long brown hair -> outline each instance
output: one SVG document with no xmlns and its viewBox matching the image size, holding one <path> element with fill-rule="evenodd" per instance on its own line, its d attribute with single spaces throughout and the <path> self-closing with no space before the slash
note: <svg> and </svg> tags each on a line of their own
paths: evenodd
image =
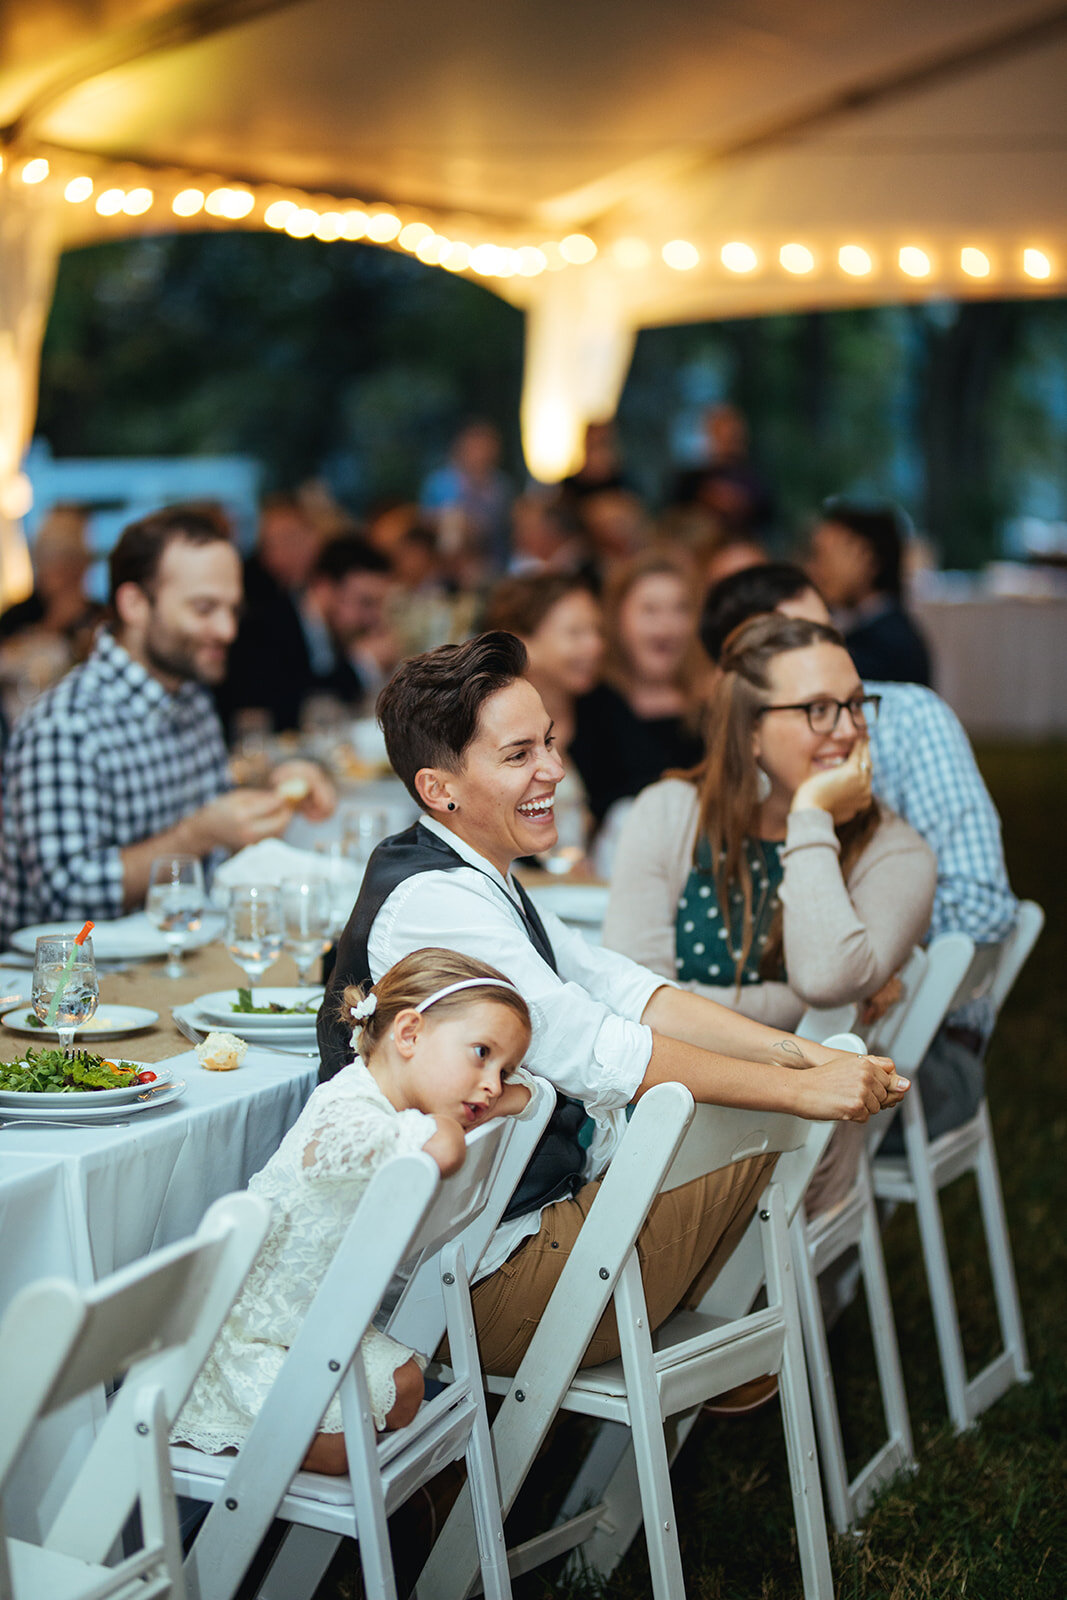
<svg viewBox="0 0 1067 1600">
<path fill-rule="evenodd" d="M 729 931 L 730 893 L 739 889 L 743 905 L 741 950 L 731 950 L 738 983 L 751 950 L 754 930 L 752 878 L 744 845 L 759 809 L 758 768 L 753 755 L 753 736 L 760 709 L 768 703 L 771 661 L 783 654 L 824 642 L 845 649 L 843 638 L 835 629 L 807 620 L 773 614 L 757 616 L 735 629 L 723 643 L 720 674 L 706 712 L 706 758 L 686 777 L 699 788 L 698 846 L 702 837 L 708 840 L 723 926 Z M 881 816 L 873 798 L 868 808 L 835 829 L 841 846 L 840 863 L 845 879 L 875 833 Z M 760 962 L 760 975 L 767 980 L 779 971 L 782 954 L 782 909 L 778 905 Z"/>
<path fill-rule="evenodd" d="M 696 633 L 697 605 L 695 575 L 692 562 L 684 556 L 661 546 L 653 546 L 636 555 L 614 570 L 607 583 L 604 596 L 606 650 L 603 678 L 623 695 L 627 694 L 631 684 L 632 672 L 621 642 L 619 617 L 623 604 L 634 588 L 645 578 L 664 575 L 676 578 L 692 598 L 694 625 L 690 648 L 680 660 L 674 683 L 686 699 L 685 721 L 696 729 L 700 722 L 700 692 L 706 666 Z"/>
</svg>

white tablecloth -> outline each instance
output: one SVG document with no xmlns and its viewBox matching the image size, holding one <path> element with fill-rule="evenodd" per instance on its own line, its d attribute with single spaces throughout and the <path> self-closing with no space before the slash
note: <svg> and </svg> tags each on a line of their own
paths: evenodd
<svg viewBox="0 0 1067 1600">
<path fill-rule="evenodd" d="M 36 1277 L 64 1274 L 86 1284 L 194 1231 L 208 1206 L 221 1195 L 244 1187 L 250 1176 L 265 1164 L 299 1113 L 315 1081 L 317 1061 L 250 1050 L 240 1070 L 224 1074 L 204 1072 L 191 1053 L 173 1059 L 174 1073 L 189 1085 L 182 1099 L 133 1116 L 128 1127 L 0 1129 L 0 1313 L 18 1289 Z M 36 1538 L 52 1518 L 88 1445 L 95 1408 L 84 1403 L 42 1428 L 10 1502 L 10 1532 Z"/>
<path fill-rule="evenodd" d="M 1038 740 L 1067 737 L 1067 597 L 989 596 L 955 600 L 918 601 L 913 608 L 933 654 L 935 690 L 947 701 L 973 737 Z"/>
</svg>

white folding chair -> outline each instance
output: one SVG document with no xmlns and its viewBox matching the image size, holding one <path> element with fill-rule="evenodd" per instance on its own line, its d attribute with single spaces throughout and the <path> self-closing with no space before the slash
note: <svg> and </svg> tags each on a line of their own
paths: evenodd
<svg viewBox="0 0 1067 1600">
<path fill-rule="evenodd" d="M 800 1326 L 788 1245 L 787 1216 L 795 1207 L 833 1128 L 780 1115 L 697 1107 L 681 1084 L 660 1084 L 642 1096 L 515 1378 L 487 1378 L 489 1389 L 506 1395 L 494 1428 L 504 1510 L 509 1510 L 559 1408 L 595 1417 L 605 1423 L 568 1496 L 557 1525 L 508 1553 L 513 1576 L 579 1546 L 585 1562 L 603 1575 L 611 1574 L 644 1519 L 656 1600 L 678 1600 L 684 1589 L 669 1474 L 670 1458 L 686 1436 L 706 1399 L 769 1371 L 779 1374 L 800 1558 L 807 1600 L 833 1594 Z M 677 1311 L 655 1334 L 649 1329 L 635 1241 L 656 1195 L 757 1153 L 788 1150 L 743 1239 L 697 1311 Z M 425 1567 L 418 1593 L 430 1600 L 459 1600 L 476 1574 L 470 1559 L 470 1506 L 462 1495 Z M 620 1335 L 622 1357 L 598 1367 L 578 1370 L 588 1341 L 613 1296 Z M 764 1281 L 768 1303 L 756 1312 L 749 1309 Z M 671 1417 L 670 1445 L 663 1428 Z"/>
<path fill-rule="evenodd" d="M 210 1457 L 183 1445 L 171 1450 L 175 1481 L 182 1493 L 213 1504 L 185 1562 L 190 1600 L 231 1600 L 275 1516 L 291 1525 L 258 1591 L 264 1600 L 294 1600 L 313 1594 L 342 1537 L 358 1538 L 367 1592 L 380 1600 L 395 1600 L 396 1590 L 386 1528 L 386 1517 L 446 1464 L 465 1455 L 476 1507 L 477 1555 L 487 1596 L 502 1600 L 510 1594 L 493 1458 L 471 1313 L 463 1234 L 493 1195 L 497 1219 L 508 1198 L 494 1181 L 511 1133 L 520 1130 L 520 1143 L 535 1141 L 551 1109 L 551 1091 L 538 1095 L 526 1118 L 493 1121 L 468 1136 L 465 1166 L 443 1183 L 431 1158 L 421 1152 L 388 1162 L 373 1178 L 248 1438 L 236 1457 Z M 447 1329 L 454 1380 L 423 1406 L 410 1426 L 375 1439 L 359 1343 L 402 1264 L 412 1274 L 389 1323 L 389 1332 L 430 1353 Z M 349 1475 L 334 1477 L 303 1471 L 300 1467 L 327 1407 L 340 1392 Z M 409 1291 L 424 1303 L 422 1317 L 402 1315 Z M 425 1310 L 431 1276 L 436 1286 L 436 1310 Z"/>
<path fill-rule="evenodd" d="M 11 1303 L 0 1326 L 0 1491 L 10 1478 L 35 1421 L 99 1386 L 125 1378 L 86 1460 L 41 1545 L 0 1537 L 0 1597 L 4 1600 L 144 1600 L 185 1595 L 176 1507 L 167 1456 L 168 1431 L 242 1284 L 268 1226 L 269 1208 L 253 1195 L 230 1195 L 213 1204 L 195 1237 L 159 1251 L 85 1291 L 68 1280 L 49 1278 L 27 1286 Z M 111 1558 L 134 1506 L 140 1510 L 141 1547 L 124 1558 Z"/>
<path fill-rule="evenodd" d="M 984 1098 L 974 1118 L 930 1141 L 918 1093 L 910 1093 L 901 1104 L 905 1155 L 897 1158 L 877 1155 L 873 1164 L 874 1189 L 878 1199 L 915 1204 L 950 1417 L 958 1431 L 964 1430 L 1014 1383 L 1030 1381 L 1027 1350 L 987 1103 Z M 1003 1352 L 968 1380 L 938 1193 L 967 1170 L 975 1174 L 1002 1339 Z M 959 970 L 958 981 L 941 1016 L 976 998 L 986 998 L 997 1012 L 1002 1005 L 1043 926 L 1044 914 L 1035 902 L 1023 902 L 1014 930 L 1003 943 L 974 950 L 970 940 L 957 933 L 934 940 L 927 953 L 932 968 L 950 944 Z M 903 1030 L 894 1043 L 894 1055 L 906 1076 L 916 1072 L 941 1020 L 939 1016 L 923 1043 L 921 1027 L 912 1038 Z"/>
</svg>

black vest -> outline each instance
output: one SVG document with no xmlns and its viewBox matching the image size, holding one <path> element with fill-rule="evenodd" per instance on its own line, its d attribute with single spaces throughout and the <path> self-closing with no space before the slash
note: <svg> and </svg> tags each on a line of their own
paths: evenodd
<svg viewBox="0 0 1067 1600">
<path fill-rule="evenodd" d="M 317 1026 L 321 1057 L 320 1082 L 333 1077 L 351 1058 L 351 1023 L 343 1008 L 343 991 L 349 985 L 366 983 L 371 978 L 367 946 L 375 918 L 393 890 L 412 875 L 429 871 L 453 870 L 470 864 L 435 834 L 418 823 L 382 842 L 374 851 L 367 866 L 358 899 L 337 947 L 336 963 L 329 979 Z M 504 1214 L 505 1220 L 524 1215 L 552 1202 L 573 1196 L 581 1185 L 585 1156 L 578 1135 L 587 1117 L 582 1103 L 557 1094 L 557 1103 L 545 1131 Z M 520 885 L 516 884 L 525 928 L 533 946 L 555 972 L 555 955 L 536 909 Z M 512 907 L 514 902 L 499 889 Z"/>
</svg>

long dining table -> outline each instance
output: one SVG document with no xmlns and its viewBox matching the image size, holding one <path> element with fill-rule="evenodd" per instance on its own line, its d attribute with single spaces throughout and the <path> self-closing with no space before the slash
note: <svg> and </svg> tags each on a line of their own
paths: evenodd
<svg viewBox="0 0 1067 1600">
<path fill-rule="evenodd" d="M 159 1012 L 159 1023 L 141 1033 L 90 1047 L 115 1057 L 156 1065 L 165 1060 L 174 1078 L 186 1082 L 184 1095 L 168 1104 L 143 1108 L 123 1126 L 105 1122 L 80 1128 L 51 1125 L 0 1128 L 0 1314 L 15 1293 L 30 1280 L 55 1274 L 86 1285 L 195 1230 L 208 1206 L 219 1196 L 240 1188 L 265 1164 L 297 1117 L 316 1080 L 317 1057 L 282 1054 L 251 1046 L 237 1071 L 206 1072 L 171 1018 L 171 1007 L 245 981 L 220 944 L 188 954 L 186 978 L 171 980 L 164 975 L 162 960 L 133 963 L 124 971 L 100 972 L 101 1009 L 118 1004 L 145 1006 Z M 41 1424 L 5 1505 L 10 1532 L 34 1539 L 48 1526 L 84 1456 L 102 1412 L 102 1397 L 66 1408 Z M 0 1059 L 16 1060 L 29 1041 L 0 1028 Z M 293 966 L 284 956 L 269 975 L 272 983 L 295 982 Z"/>
</svg>

